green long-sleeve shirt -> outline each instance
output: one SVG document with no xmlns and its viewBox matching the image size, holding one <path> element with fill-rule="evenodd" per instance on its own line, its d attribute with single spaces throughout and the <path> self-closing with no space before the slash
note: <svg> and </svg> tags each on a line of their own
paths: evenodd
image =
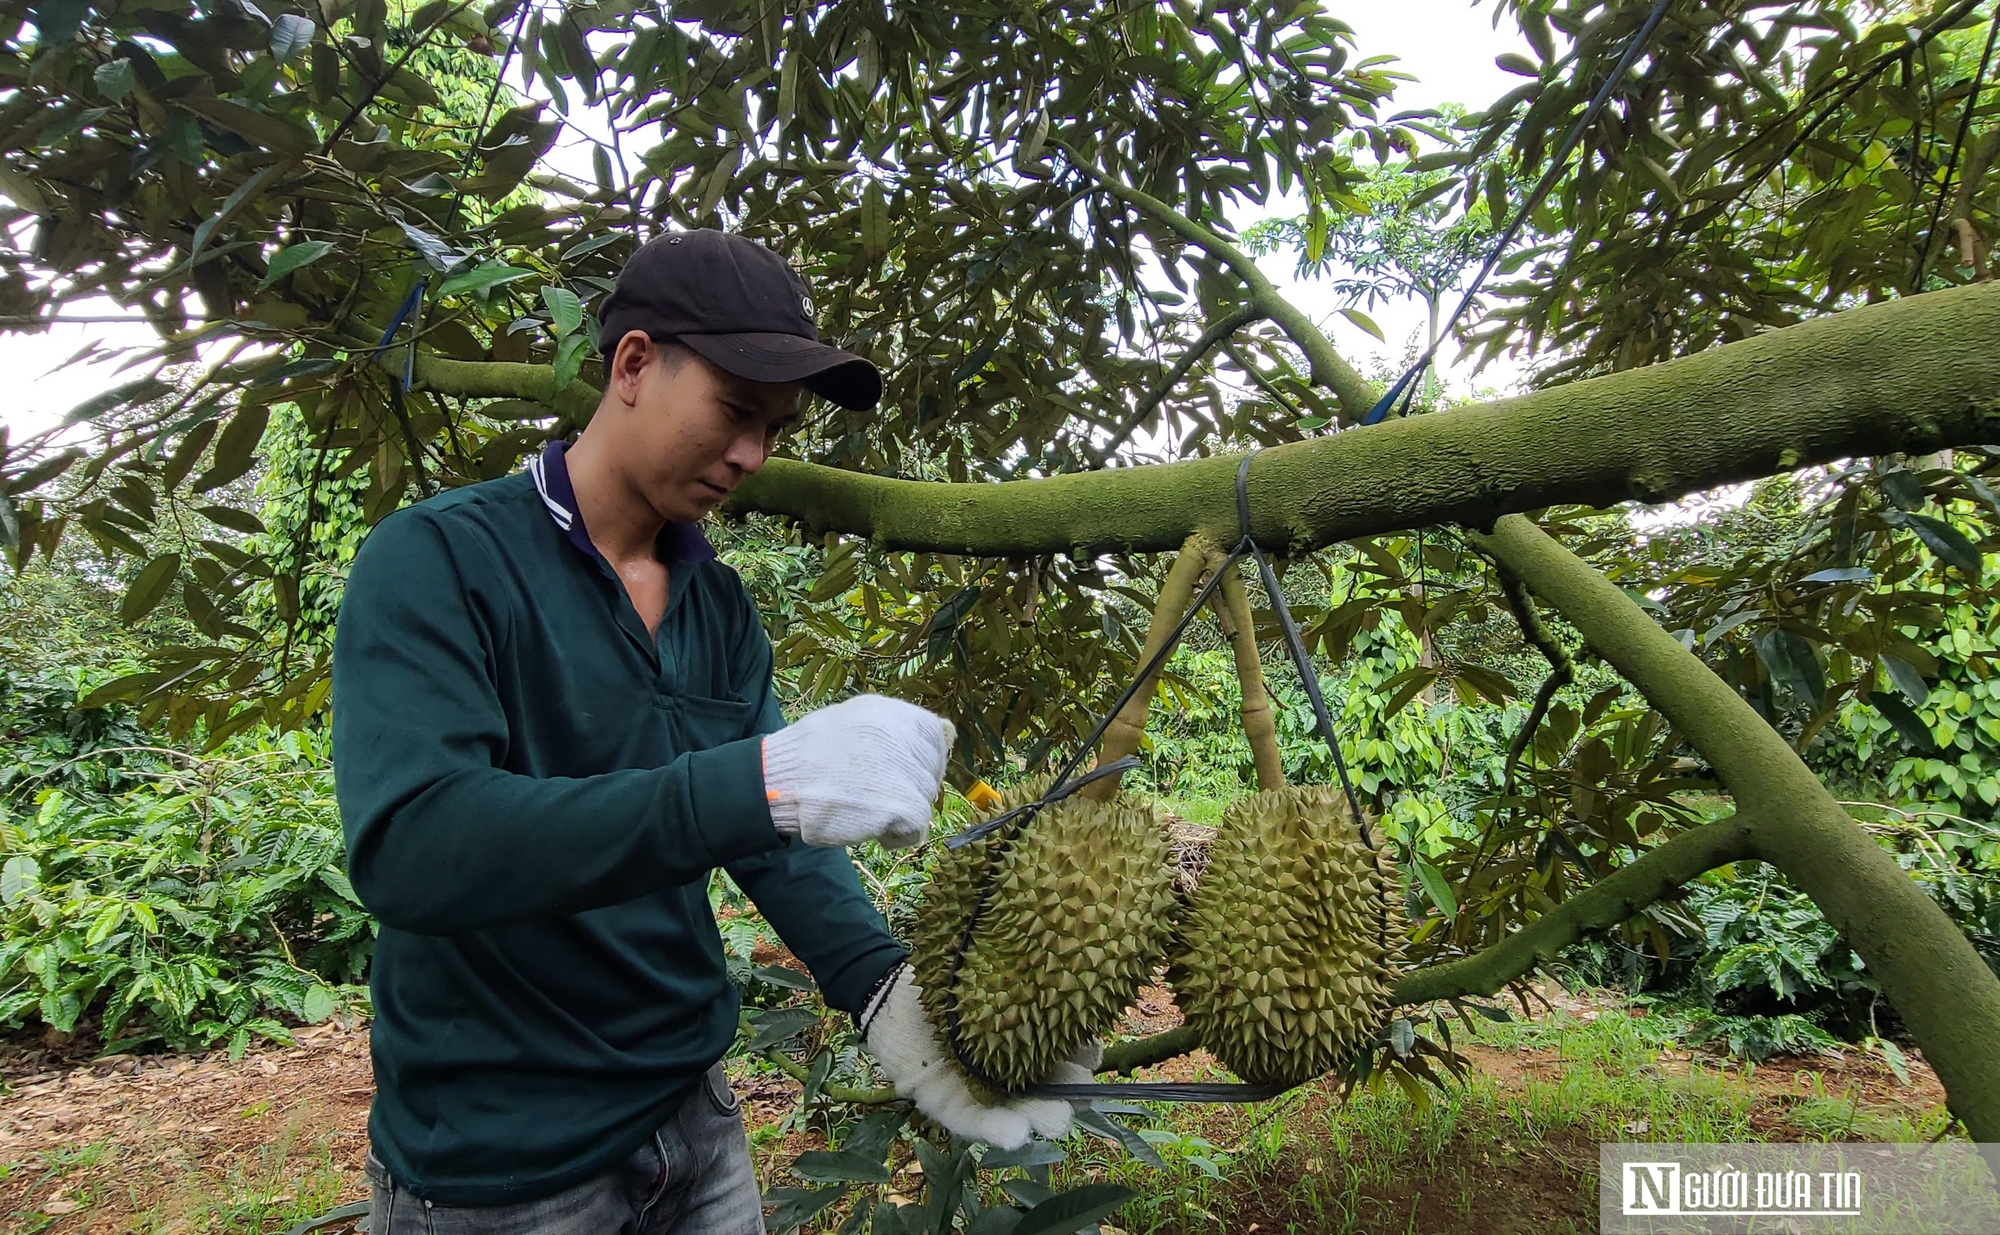
<svg viewBox="0 0 2000 1235">
<path fill-rule="evenodd" d="M 740 580 L 689 528 L 668 528 L 669 605 L 651 638 L 613 573 L 543 489 L 541 467 L 428 500 L 384 519 L 361 548 L 346 585 L 334 655 L 334 762 L 354 888 L 381 925 L 371 976 L 376 1091 L 370 1144 L 400 1184 L 438 1203 L 479 1205 L 534 1199 L 610 1168 L 664 1122 L 733 1039 L 739 1008 L 705 890 L 712 869 L 725 869 L 809 968 L 832 1006 L 857 1012 L 869 989 L 903 953 L 869 903 L 846 853 L 784 840 L 772 827 L 761 773 L 761 736 L 784 724 L 772 692 L 770 645 Z"/>
</svg>

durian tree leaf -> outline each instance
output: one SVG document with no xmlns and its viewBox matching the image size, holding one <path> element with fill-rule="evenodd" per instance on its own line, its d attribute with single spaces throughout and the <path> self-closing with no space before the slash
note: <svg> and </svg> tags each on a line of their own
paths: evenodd
<svg viewBox="0 0 2000 1235">
<path fill-rule="evenodd" d="M 891 1109 L 874 1111 L 864 1116 L 851 1127 L 842 1140 L 839 1147 L 842 1151 L 870 1157 L 879 1162 L 886 1157 L 898 1134 L 909 1120 L 910 1112 L 909 1107 L 892 1107 Z"/>
<path fill-rule="evenodd" d="M 1927 756 L 1934 756 L 1938 750 L 1935 739 L 1922 717 L 1900 696 L 1892 692 L 1871 691 L 1868 695 L 1869 702 L 1884 719 L 1889 722 L 1912 748 Z"/>
<path fill-rule="evenodd" d="M 823 1048 L 814 1059 L 803 1084 L 800 1106 L 811 1107 L 819 1098 L 832 1069 L 835 1059 L 834 1051 Z"/>
<path fill-rule="evenodd" d="M 182 557 L 177 553 L 167 553 L 152 559 L 137 573 L 120 602 L 119 613 L 121 621 L 128 626 L 135 624 L 153 609 L 165 598 L 179 570 Z"/>
<path fill-rule="evenodd" d="M 576 293 L 564 287 L 551 285 L 541 288 L 541 298 L 549 313 L 551 322 L 558 335 L 569 335 L 581 328 L 583 315 L 581 300 Z"/>
<path fill-rule="evenodd" d="M 753 977 L 766 983 L 788 989 L 808 993 L 813 993 L 817 989 L 810 978 L 782 966 L 765 965 L 754 967 L 751 972 Z"/>
<path fill-rule="evenodd" d="M 843 1197 L 848 1190 L 843 1184 L 819 1189 L 773 1188 L 763 1194 L 761 1203 L 767 1207 L 775 1205 L 775 1209 L 765 1217 L 766 1229 L 774 1235 L 780 1235 L 797 1229 Z"/>
<path fill-rule="evenodd" d="M 1028 1210 L 1014 1230 L 1012 1235 L 1070 1235 L 1111 1216 L 1137 1195 L 1132 1189 L 1116 1184 L 1097 1183 L 1084 1185 L 1056 1195 Z"/>
<path fill-rule="evenodd" d="M 1895 687 L 1912 706 L 1920 706 L 1928 700 L 1930 688 L 1923 675 L 1911 664 L 1900 657 L 1884 654 L 1880 658 L 1883 669 Z"/>
<path fill-rule="evenodd" d="M 1067 1160 L 1067 1151 L 1060 1142 L 1032 1139 L 1025 1144 L 1013 1149 L 988 1149 L 980 1159 L 981 1169 L 998 1170 L 1043 1165 L 1053 1165 Z"/>
<path fill-rule="evenodd" d="M 251 535 L 260 534 L 267 530 L 259 518 L 249 512 L 237 508 L 219 505 L 205 505 L 195 509 L 195 513 L 220 526 Z"/>
<path fill-rule="evenodd" d="M 1928 498 L 1928 494 L 1921 480 L 1910 471 L 1898 468 L 1883 472 L 1878 478 L 1881 489 L 1899 509 L 1907 512 L 1922 509 Z"/>
<path fill-rule="evenodd" d="M 1011 1235 L 1020 1223 L 1023 1211 L 1011 1206 L 999 1206 L 982 1211 L 966 1225 L 966 1235 Z"/>
<path fill-rule="evenodd" d="M 1381 722 L 1386 722 L 1440 677 L 1440 670 L 1433 667 L 1417 667 L 1398 674 L 1383 683 L 1380 689 L 1388 694 L 1388 701 L 1384 704 L 1380 718 Z"/>
<path fill-rule="evenodd" d="M 1518 693 L 1507 679 L 1499 673 L 1480 665 L 1467 663 L 1455 666 L 1451 671 L 1454 677 L 1467 683 L 1482 697 L 1493 704 L 1503 704 Z"/>
<path fill-rule="evenodd" d="M 755 1014 L 749 1019 L 755 1031 L 747 1049 L 756 1052 L 774 1047 L 795 1037 L 819 1020 L 814 1012 L 806 1008 L 782 1008 Z"/>
<path fill-rule="evenodd" d="M 1415 1025 L 1406 1017 L 1398 1017 L 1390 1023 L 1387 1029 L 1387 1041 L 1393 1052 L 1400 1057 L 1409 1055 L 1416 1041 Z"/>
<path fill-rule="evenodd" d="M 316 32 L 315 22 L 301 14 L 281 14 L 273 20 L 268 46 L 272 56 L 280 65 L 285 64 L 310 45 Z"/>
<path fill-rule="evenodd" d="M 1157 1150 L 1138 1132 L 1099 1110 L 1087 1109 L 1075 1112 L 1074 1123 L 1092 1135 L 1121 1146 L 1134 1158 L 1150 1166 L 1163 1169 L 1165 1164 Z"/>
<path fill-rule="evenodd" d="M 1802 577 L 1799 581 L 1803 583 L 1833 583 L 1866 581 L 1874 578 L 1874 570 L 1864 566 L 1824 568 Z"/>
<path fill-rule="evenodd" d="M 813 1183 L 886 1183 L 891 1178 L 888 1166 L 878 1159 L 847 1151 L 814 1150 L 803 1153 L 788 1167 L 792 1173 Z M 830 1053 L 822 1058 L 832 1058 Z"/>
<path fill-rule="evenodd" d="M 535 274 L 532 270 L 497 261 L 487 261 L 452 276 L 439 285 L 436 295 L 440 297 L 469 292 L 481 292 Z"/>
<path fill-rule="evenodd" d="M 1958 569 L 1969 579 L 1976 582 L 1982 577 L 1982 563 L 1980 551 L 1965 534 L 1947 522 L 1931 516 L 1889 510 L 1883 514 L 1884 521 L 1911 531 L 1939 559 Z"/>
<path fill-rule="evenodd" d="M 1033 1179 L 1019 1178 L 1000 1181 L 1000 1187 L 1014 1202 L 1025 1208 L 1031 1208 L 1044 1202 L 1054 1196 L 1053 1190 L 1044 1184 Z"/>
<path fill-rule="evenodd" d="M 1779 629 L 1766 632 L 1755 640 L 1755 646 L 1773 680 L 1781 684 L 1817 712 L 1824 702 L 1824 676 L 1812 644 L 1802 636 L 1788 630 Z"/>
<path fill-rule="evenodd" d="M 1341 315 L 1356 326 L 1379 341 L 1387 342 L 1381 327 L 1367 314 L 1358 308 L 1347 307 L 1340 310 Z"/>
<path fill-rule="evenodd" d="M 303 241 L 286 247 L 272 256 L 265 275 L 257 285 L 261 291 L 285 276 L 309 265 L 335 250 L 337 246 L 331 241 L 322 239 Z"/>
<path fill-rule="evenodd" d="M 269 406 L 261 403 L 239 411 L 223 428 L 216 439 L 209 467 L 192 482 L 197 492 L 205 492 L 243 476 L 254 464 L 256 450 L 268 422 Z"/>
<path fill-rule="evenodd" d="M 126 407 L 145 403 L 169 393 L 174 389 L 168 384 L 156 378 L 148 377 L 120 385 L 84 401 L 73 408 L 66 414 L 61 423 L 67 426 L 97 419 L 110 412 Z"/>
</svg>

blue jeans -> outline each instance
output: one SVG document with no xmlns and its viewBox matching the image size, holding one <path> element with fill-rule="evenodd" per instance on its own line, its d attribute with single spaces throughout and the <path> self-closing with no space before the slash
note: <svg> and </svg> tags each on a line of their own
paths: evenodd
<svg viewBox="0 0 2000 1235">
<path fill-rule="evenodd" d="M 759 1193 L 743 1127 L 741 1109 L 718 1063 L 675 1115 L 646 1144 L 612 1170 L 546 1198 L 496 1207 L 447 1207 L 419 1199 L 397 1185 L 372 1153 L 366 1163 L 372 1189 L 368 1230 L 375 1235 L 761 1235 L 764 1230 Z"/>
</svg>

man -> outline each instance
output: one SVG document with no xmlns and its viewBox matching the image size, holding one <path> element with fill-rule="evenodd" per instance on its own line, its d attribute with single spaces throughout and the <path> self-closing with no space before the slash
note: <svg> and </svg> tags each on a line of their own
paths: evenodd
<svg viewBox="0 0 2000 1235">
<path fill-rule="evenodd" d="M 911 845 L 925 838 L 952 740 L 951 725 L 921 708 L 874 695 L 850 699 L 785 725 L 772 690 L 772 649 L 738 576 L 719 562 L 695 525 L 761 466 L 808 391 L 856 410 L 878 403 L 881 377 L 870 362 L 818 341 L 805 286 L 776 254 L 740 237 L 700 230 L 658 238 L 635 253 L 601 311 L 604 397 L 574 446 L 554 441 L 522 473 L 446 493 L 385 518 L 361 549 L 346 585 L 334 656 L 335 771 L 354 887 L 381 925 L 371 979 L 376 1097 L 370 1121 L 373 1232 L 676 1232 L 682 1235 L 754 1235 L 763 1225 L 740 1114 L 718 1062 L 735 1037 L 738 1007 L 705 891 L 712 869 L 723 867 L 807 966 L 830 1004 L 864 1020 L 869 1047 L 898 1090 L 952 1132 L 1004 1145 L 1068 1130 L 1069 1107 L 1052 1101 L 979 1102 L 925 1018 L 902 948 L 885 930 L 841 845 Z"/>
</svg>

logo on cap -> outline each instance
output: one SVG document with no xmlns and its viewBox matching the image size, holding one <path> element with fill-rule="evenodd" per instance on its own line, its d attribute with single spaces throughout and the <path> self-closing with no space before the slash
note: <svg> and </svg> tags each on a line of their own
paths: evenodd
<svg viewBox="0 0 2000 1235">
<path fill-rule="evenodd" d="M 814 313 L 814 306 L 810 296 L 801 296 L 802 307 L 805 314 L 810 318 Z"/>
</svg>

